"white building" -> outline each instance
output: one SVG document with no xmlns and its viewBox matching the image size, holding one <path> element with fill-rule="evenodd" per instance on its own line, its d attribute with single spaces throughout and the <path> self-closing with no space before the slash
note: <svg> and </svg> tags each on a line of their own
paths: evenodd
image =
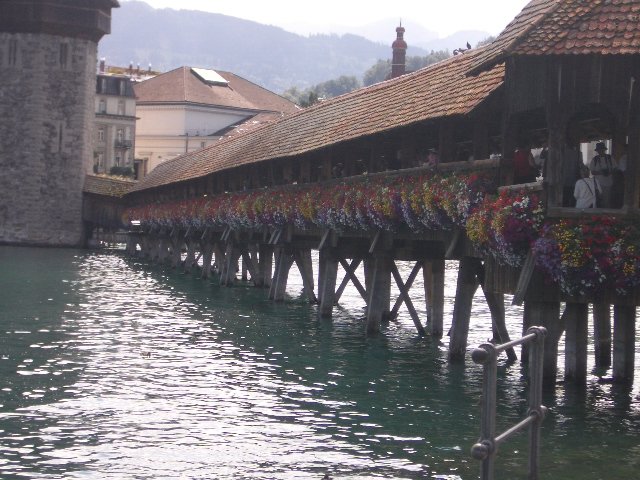
<svg viewBox="0 0 640 480">
<path fill-rule="evenodd" d="M 108 173 L 123 174 L 128 170 L 134 174 L 134 153 L 136 122 L 136 101 L 131 80 L 128 76 L 98 73 L 96 83 L 95 112 L 95 123 L 93 136 L 94 154 L 94 173 Z"/>
<path fill-rule="evenodd" d="M 138 118 L 136 131 L 135 158 L 140 162 L 139 179 L 160 163 L 184 153 L 203 148 L 215 142 L 235 127 L 257 117 L 253 123 L 271 120 L 299 110 L 295 104 L 278 95 L 232 73 L 187 67 L 182 67 L 134 85 L 137 101 L 136 114 Z"/>
</svg>

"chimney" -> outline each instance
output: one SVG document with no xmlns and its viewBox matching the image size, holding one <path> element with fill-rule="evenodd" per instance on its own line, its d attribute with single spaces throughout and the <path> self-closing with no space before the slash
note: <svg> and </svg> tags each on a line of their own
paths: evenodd
<svg viewBox="0 0 640 480">
<path fill-rule="evenodd" d="M 105 58 L 101 58 L 99 64 L 99 73 L 104 74 L 105 72 L 105 68 L 106 60 Z"/>
<path fill-rule="evenodd" d="M 396 40 L 392 44 L 393 55 L 392 60 L 392 67 L 391 78 L 399 77 L 405 73 L 406 65 L 406 57 L 407 43 L 404 41 L 403 36 L 405 31 L 400 22 L 400 26 L 396 28 L 397 36 Z"/>
<path fill-rule="evenodd" d="M 138 62 L 136 70 L 136 76 L 139 77 L 140 75 L 140 65 Z"/>
<path fill-rule="evenodd" d="M 150 62 L 148 68 L 148 74 L 151 74 L 152 70 L 152 66 Z"/>
<path fill-rule="evenodd" d="M 133 76 L 133 62 L 130 62 L 129 66 L 128 73 L 129 76 Z"/>
</svg>

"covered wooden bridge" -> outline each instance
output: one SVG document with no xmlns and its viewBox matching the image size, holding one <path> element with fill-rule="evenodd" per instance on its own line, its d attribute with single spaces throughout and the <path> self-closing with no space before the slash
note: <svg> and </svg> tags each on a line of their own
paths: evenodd
<svg viewBox="0 0 640 480">
<path fill-rule="evenodd" d="M 209 277 L 215 260 L 222 285 L 234 284 L 238 259 L 242 259 L 254 285 L 268 287 L 270 299 L 283 300 L 289 271 L 295 262 L 301 272 L 307 297 L 319 303 L 319 315 L 329 317 L 347 282 L 353 283 L 367 303 L 367 332 L 377 332 L 384 320 L 394 316 L 404 302 L 420 334 L 443 336 L 444 260 L 460 261 L 449 353 L 451 359 L 464 358 L 474 292 L 481 286 L 492 313 L 494 337 L 505 342 L 504 295 L 511 294 L 515 303 L 525 302 L 523 328 L 536 323 L 548 328 L 545 372 L 548 379 L 556 377 L 557 347 L 561 334 L 566 331 L 565 376 L 579 382 L 586 381 L 587 305 L 594 304 L 597 366 L 613 366 L 613 378 L 627 381 L 634 376 L 635 317 L 640 279 L 640 230 L 636 224 L 639 193 L 640 109 L 637 81 L 640 76 L 640 4 L 630 0 L 532 0 L 491 45 L 472 50 L 416 72 L 329 100 L 256 130 L 161 164 L 125 196 L 131 225 L 129 252 L 189 269 L 199 265 L 201 277 Z M 595 140 L 607 142 L 616 158 L 625 147 L 628 152 L 621 203 L 617 208 L 581 210 L 563 206 L 563 188 L 569 179 L 566 169 L 571 148 Z M 523 146 L 544 148 L 547 158 L 538 181 L 514 185 L 514 152 Z M 410 287 L 421 270 L 424 277 L 427 318 L 422 320 L 413 306 Z M 403 280 L 395 263 L 399 260 L 415 262 L 410 276 Z M 319 250 L 319 271 L 313 273 L 310 250 Z M 391 299 L 391 281 L 398 285 L 401 298 Z M 365 279 L 357 278 L 356 267 L 364 264 Z M 437 151 L 440 161 L 433 165 L 429 150 Z M 339 264 L 347 274 L 339 284 Z"/>
</svg>

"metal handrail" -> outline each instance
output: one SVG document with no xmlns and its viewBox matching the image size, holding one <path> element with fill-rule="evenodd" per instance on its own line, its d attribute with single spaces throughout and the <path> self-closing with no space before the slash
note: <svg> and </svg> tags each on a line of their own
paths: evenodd
<svg viewBox="0 0 640 480">
<path fill-rule="evenodd" d="M 472 446 L 471 453 L 474 458 L 482 461 L 481 474 L 481 480 L 493 480 L 495 459 L 499 445 L 515 434 L 529 426 L 529 480 L 538 480 L 539 468 L 540 427 L 545 415 L 547 408 L 542 405 L 542 388 L 545 327 L 535 326 L 529 328 L 522 338 L 498 346 L 488 343 L 482 344 L 472 352 L 472 358 L 476 364 L 483 364 L 483 385 L 481 427 L 481 436 L 478 442 Z M 529 396 L 529 408 L 526 417 L 518 423 L 500 434 L 496 436 L 496 401 L 497 379 L 497 360 L 499 353 L 509 348 L 529 342 L 532 344 L 529 350 L 529 375 L 530 379 Z"/>
</svg>

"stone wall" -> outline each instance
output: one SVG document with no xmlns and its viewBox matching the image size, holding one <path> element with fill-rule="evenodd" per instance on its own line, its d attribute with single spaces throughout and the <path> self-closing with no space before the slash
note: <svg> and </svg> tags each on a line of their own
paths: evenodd
<svg viewBox="0 0 640 480">
<path fill-rule="evenodd" d="M 0 243 L 64 246 L 81 245 L 84 239 L 82 217 L 82 190 L 85 176 L 92 168 L 91 130 L 94 117 L 95 73 L 97 46 L 93 41 L 45 34 L 23 33 L 0 33 L 0 147 Z"/>
</svg>

